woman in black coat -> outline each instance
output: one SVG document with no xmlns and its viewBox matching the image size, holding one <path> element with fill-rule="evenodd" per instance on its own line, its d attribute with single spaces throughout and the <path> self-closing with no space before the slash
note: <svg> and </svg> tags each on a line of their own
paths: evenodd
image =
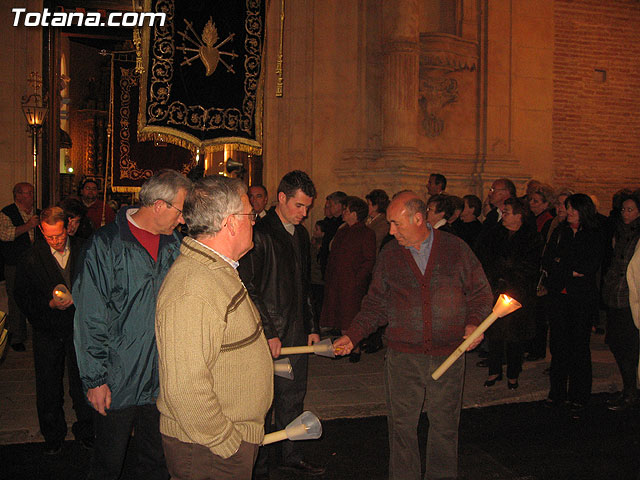
<svg viewBox="0 0 640 480">
<path fill-rule="evenodd" d="M 614 411 L 631 409 L 638 403 L 637 377 L 639 350 L 640 350 L 638 332 L 632 315 L 629 297 L 629 285 L 627 281 L 627 270 L 630 262 L 636 250 L 640 236 L 640 191 L 622 195 L 622 203 L 611 245 L 613 253 L 608 270 L 605 275 L 602 290 L 603 301 L 608 306 L 606 341 L 617 363 L 623 382 L 623 390 L 621 395 L 614 404 L 609 405 L 609 409 Z"/>
<path fill-rule="evenodd" d="M 601 264 L 603 245 L 601 234 L 599 230 L 595 207 L 591 199 L 585 194 L 573 194 L 566 199 L 567 218 L 553 232 L 542 261 L 543 267 L 548 274 L 545 286 L 548 292 L 551 305 L 549 312 L 551 360 L 549 397 L 547 403 L 552 406 L 559 406 L 568 402 L 572 411 L 577 414 L 589 400 L 591 392 L 592 372 L 590 348 L 591 318 L 592 312 L 598 305 L 598 294 L 596 275 Z"/>
<path fill-rule="evenodd" d="M 503 293 L 518 300 L 523 306 L 520 310 L 497 320 L 486 332 L 489 350 L 488 364 L 489 371 L 485 386 L 490 387 L 502 378 L 502 360 L 506 351 L 508 389 L 518 389 L 518 378 L 522 368 L 524 348 L 524 342 L 533 336 L 535 329 L 534 320 L 531 315 L 537 277 L 542 240 L 536 230 L 526 221 L 527 207 L 521 199 L 511 198 L 506 201 L 501 222 L 488 231 L 477 251 L 495 297 Z"/>
<path fill-rule="evenodd" d="M 465 241 L 469 246 L 473 248 L 476 239 L 480 233 L 483 224 L 477 219 L 480 215 L 482 207 L 482 202 L 480 198 L 475 195 L 466 195 L 463 197 L 464 207 L 458 220 L 453 223 L 454 233 Z"/>
</svg>

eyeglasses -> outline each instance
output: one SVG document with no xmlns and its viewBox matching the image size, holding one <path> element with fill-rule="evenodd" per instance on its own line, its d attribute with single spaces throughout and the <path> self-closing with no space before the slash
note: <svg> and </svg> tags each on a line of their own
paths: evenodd
<svg viewBox="0 0 640 480">
<path fill-rule="evenodd" d="M 625 208 L 623 207 L 619 210 L 624 213 L 625 212 L 631 213 L 637 210 L 635 207 L 631 207 Z"/>
<path fill-rule="evenodd" d="M 172 208 L 178 211 L 181 216 L 183 213 L 184 212 L 173 205 L 169 202 L 165 201 L 165 202 L 167 206 Z"/>
<path fill-rule="evenodd" d="M 248 216 L 251 221 L 254 222 L 256 221 L 258 214 L 254 212 L 250 212 L 252 213 L 236 213 L 233 215 L 237 215 Z"/>
<path fill-rule="evenodd" d="M 491 187 L 490 189 L 489 187 L 489 192 L 493 192 L 491 193 L 498 191 L 505 191 L 508 189 L 504 188 L 495 188 Z"/>
<path fill-rule="evenodd" d="M 46 240 L 51 241 L 58 241 L 63 239 L 67 234 L 66 232 L 58 235 L 48 236 L 43 234 L 43 236 Z"/>
</svg>

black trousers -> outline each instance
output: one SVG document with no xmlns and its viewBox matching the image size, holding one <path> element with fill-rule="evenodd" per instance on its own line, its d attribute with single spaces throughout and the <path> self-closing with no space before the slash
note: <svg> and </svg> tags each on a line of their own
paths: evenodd
<svg viewBox="0 0 640 480">
<path fill-rule="evenodd" d="M 590 340 L 594 303 L 592 298 L 566 294 L 554 294 L 551 300 L 552 304 L 549 311 L 550 339 L 552 357 L 550 371 L 550 389 L 549 398 L 555 401 L 561 402 L 566 400 L 583 404 L 587 403 L 590 397 L 592 382 L 592 369 L 590 347 Z"/>
<path fill-rule="evenodd" d="M 67 426 L 63 409 L 64 397 L 63 377 L 66 364 L 68 376 L 69 390 L 77 420 L 71 429 L 77 439 L 93 436 L 92 413 L 93 409 L 89 405 L 84 395 L 79 373 L 72 334 L 60 337 L 33 329 L 33 347 L 36 383 L 36 398 L 39 423 L 41 432 L 47 442 L 62 442 L 67 434 Z"/>
<path fill-rule="evenodd" d="M 265 427 L 265 433 L 282 430 L 293 420 L 300 415 L 303 411 L 307 385 L 308 361 L 308 355 L 292 355 L 288 357 L 292 365 L 294 380 L 289 380 L 278 376 L 274 376 L 274 397 L 272 405 L 266 416 Z M 281 442 L 282 456 L 278 464 L 298 462 L 303 459 L 302 452 L 302 445 L 298 442 L 286 440 Z M 269 446 L 260 448 L 254 472 L 266 473 L 268 469 L 268 452 L 276 451 Z M 272 415 L 274 420 L 272 425 Z"/>
<path fill-rule="evenodd" d="M 536 357 L 545 358 L 546 356 L 548 331 L 548 311 L 550 308 L 550 301 L 548 293 L 547 295 L 540 297 L 535 297 L 535 304 L 533 309 L 533 313 L 535 320 L 535 336 L 529 343 L 527 350 L 531 356 Z"/>
<path fill-rule="evenodd" d="M 141 480 L 167 480 L 169 476 L 165 461 L 159 429 L 159 412 L 155 404 L 150 404 L 139 406 L 133 406 L 117 410 L 109 410 L 105 417 L 94 411 L 96 439 L 90 472 L 88 478 L 92 480 L 115 480 L 121 478 L 128 447 L 132 432 L 135 431 L 134 442 L 136 457 L 136 477 Z"/>
<path fill-rule="evenodd" d="M 8 300 L 8 308 L 6 326 L 9 334 L 11 334 L 11 344 L 21 343 L 25 342 L 27 335 L 27 330 L 26 317 L 22 312 L 17 305 L 13 294 L 15 285 L 16 269 L 16 265 L 4 265 L 4 274 L 6 282 L 6 288 Z"/>
<path fill-rule="evenodd" d="M 637 373 L 639 353 L 639 339 L 638 330 L 635 326 L 630 308 L 619 309 L 609 308 L 607 316 L 607 333 L 606 340 L 619 368 L 623 382 L 623 394 L 629 396 L 633 396 L 637 395 Z"/>
<path fill-rule="evenodd" d="M 514 341 L 507 341 L 501 338 L 497 339 L 492 338 L 488 338 L 489 355 L 487 361 L 489 368 L 488 375 L 501 375 L 503 370 L 502 367 L 502 361 L 506 354 L 507 368 L 507 378 L 512 379 L 517 379 L 522 370 L 524 348 L 522 342 Z"/>
</svg>

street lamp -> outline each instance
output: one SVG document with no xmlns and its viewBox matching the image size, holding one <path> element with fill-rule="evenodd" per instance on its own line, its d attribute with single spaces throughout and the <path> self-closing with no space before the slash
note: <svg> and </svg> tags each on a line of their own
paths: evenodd
<svg viewBox="0 0 640 480">
<path fill-rule="evenodd" d="M 38 133 L 44 122 L 48 110 L 47 99 L 38 93 L 42 85 L 42 78 L 37 72 L 31 72 L 28 78 L 28 82 L 32 87 L 34 92 L 30 95 L 22 97 L 22 110 L 31 131 L 32 141 L 33 165 L 34 208 L 34 214 L 37 210 L 38 197 L 37 192 L 37 145 Z"/>
</svg>

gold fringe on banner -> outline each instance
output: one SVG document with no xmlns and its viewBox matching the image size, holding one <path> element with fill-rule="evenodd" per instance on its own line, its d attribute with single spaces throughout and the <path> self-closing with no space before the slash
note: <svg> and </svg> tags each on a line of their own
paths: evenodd
<svg viewBox="0 0 640 480">
<path fill-rule="evenodd" d="M 214 141 L 202 142 L 187 134 L 178 134 L 175 130 L 162 127 L 154 127 L 154 131 L 139 132 L 137 136 L 139 142 L 149 141 L 170 143 L 181 147 L 187 149 L 196 154 L 198 150 L 201 152 L 213 152 L 222 151 L 227 148 L 248 153 L 254 155 L 262 155 L 262 148 L 256 141 L 254 145 L 248 145 L 248 140 L 243 138 L 231 137 L 227 137 Z"/>
<path fill-rule="evenodd" d="M 111 190 L 114 192 L 119 193 L 138 193 L 140 189 L 140 187 L 132 187 L 116 186 L 112 186 Z"/>
</svg>

